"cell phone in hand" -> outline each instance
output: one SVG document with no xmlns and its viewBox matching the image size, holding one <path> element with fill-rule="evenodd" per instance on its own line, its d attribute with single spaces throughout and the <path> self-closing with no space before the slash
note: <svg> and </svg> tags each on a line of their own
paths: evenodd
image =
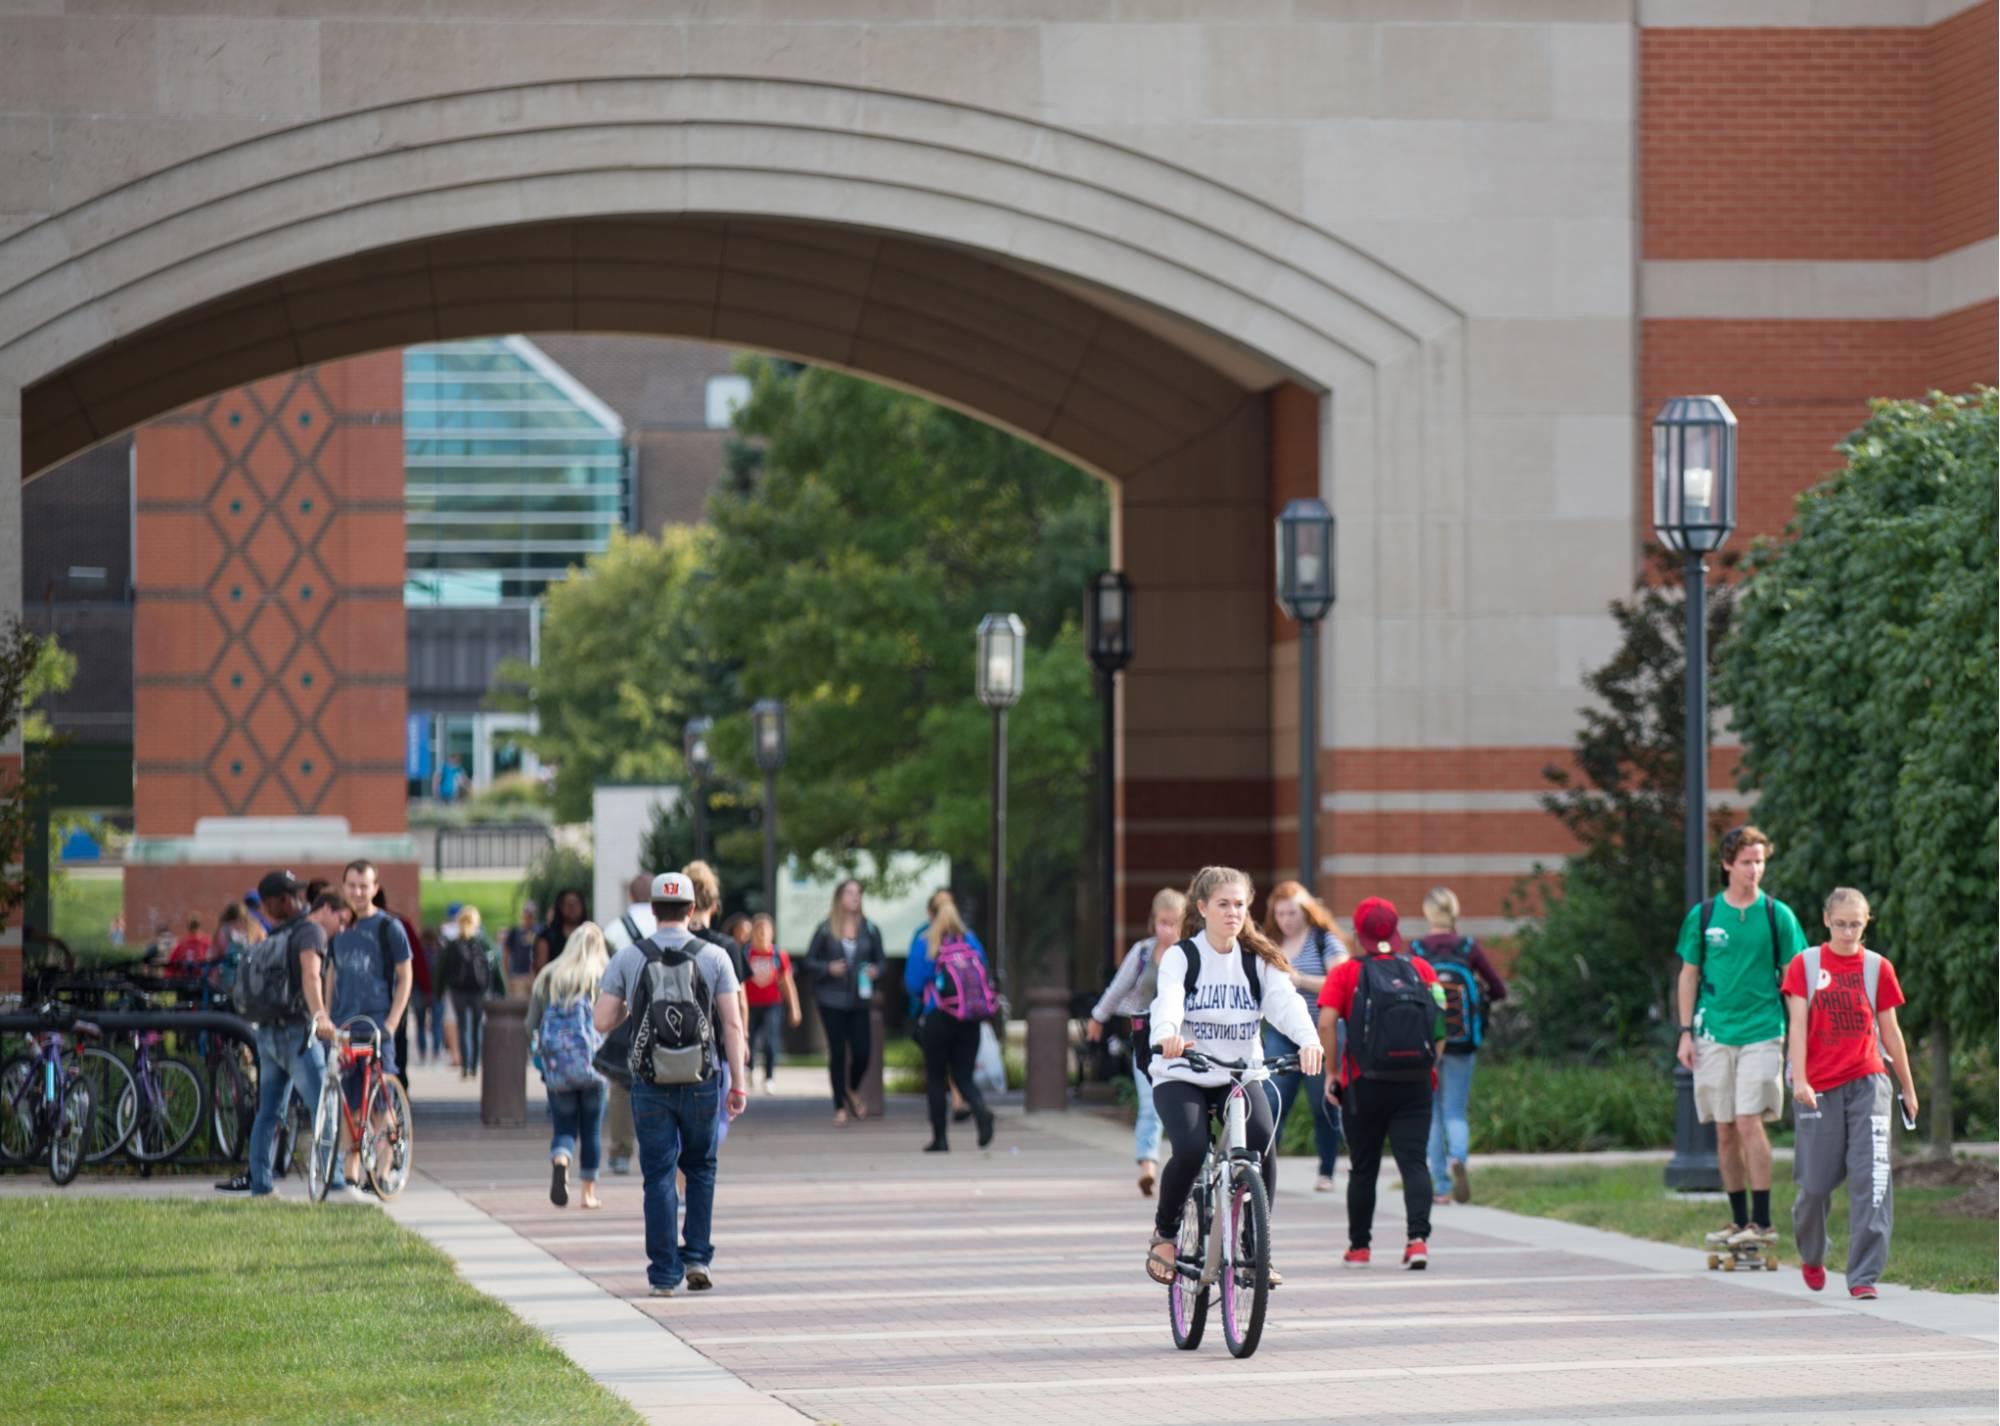
<svg viewBox="0 0 2000 1426">
<path fill-rule="evenodd" d="M 1911 1112 L 1906 1101 L 1899 1094 L 1898 1099 L 1898 1106 L 1905 1129 L 1913 1131 L 1917 1128 L 1917 1119 Z"/>
</svg>

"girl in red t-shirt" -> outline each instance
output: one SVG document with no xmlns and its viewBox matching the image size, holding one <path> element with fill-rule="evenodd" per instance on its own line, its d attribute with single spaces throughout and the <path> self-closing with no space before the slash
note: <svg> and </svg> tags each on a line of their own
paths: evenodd
<svg viewBox="0 0 2000 1426">
<path fill-rule="evenodd" d="M 763 1086 L 766 1093 L 772 1093 L 772 1077 L 781 1052 L 782 1029 L 787 1025 L 795 1027 L 801 1022 L 800 1005 L 789 956 L 774 944 L 775 925 L 771 917 L 760 913 L 753 918 L 746 953 L 751 976 L 745 988 L 750 1017 L 750 1067 L 754 1077 L 760 1047 L 763 1055 Z"/>
</svg>

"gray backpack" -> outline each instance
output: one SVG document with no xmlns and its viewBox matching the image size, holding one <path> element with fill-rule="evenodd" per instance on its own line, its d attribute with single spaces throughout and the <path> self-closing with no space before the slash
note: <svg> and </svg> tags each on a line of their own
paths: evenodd
<svg viewBox="0 0 2000 1426">
<path fill-rule="evenodd" d="M 657 1085 L 686 1085 L 706 1082 L 715 1072 L 715 1037 L 713 1003 L 706 979 L 701 975 L 693 948 L 664 948 L 653 942 L 644 943 L 645 963 L 638 978 L 633 1018 L 636 1023 L 628 1064 L 634 1079 Z"/>
<path fill-rule="evenodd" d="M 290 948 L 293 926 L 287 925 L 270 934 L 262 941 L 243 949 L 231 997 L 239 1014 L 256 1025 L 277 1025 L 295 1017 L 299 992 L 293 977 Z"/>
</svg>

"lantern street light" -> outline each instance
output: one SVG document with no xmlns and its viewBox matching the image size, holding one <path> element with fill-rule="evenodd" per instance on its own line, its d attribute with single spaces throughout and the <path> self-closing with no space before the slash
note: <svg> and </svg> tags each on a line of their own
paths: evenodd
<svg viewBox="0 0 2000 1426">
<path fill-rule="evenodd" d="M 1132 591 L 1129 579 L 1120 571 L 1106 570 L 1096 574 L 1087 589 L 1086 624 L 1090 658 L 1099 675 L 1102 721 L 1102 769 L 1101 848 L 1103 887 L 1103 970 L 1107 983 L 1118 967 L 1118 904 L 1116 814 L 1116 674 L 1132 660 Z"/>
<path fill-rule="evenodd" d="M 1003 1001 L 1011 987 L 1007 971 L 1006 880 L 1007 711 L 1021 696 L 1024 674 L 1025 628 L 1017 614 L 992 612 L 981 621 L 977 631 L 976 664 L 976 691 L 979 701 L 994 712 L 991 775 L 992 930 L 996 976 Z"/>
<path fill-rule="evenodd" d="M 784 707 L 780 700 L 762 699 L 754 703 L 751 714 L 754 759 L 763 773 L 763 877 L 764 909 L 776 925 L 777 835 L 777 815 L 774 780 L 786 757 L 786 739 Z"/>
<path fill-rule="evenodd" d="M 1276 560 L 1277 600 L 1286 615 L 1299 624 L 1300 729 L 1298 811 L 1299 878 L 1309 892 L 1316 894 L 1318 863 L 1316 851 L 1317 772 L 1318 628 L 1335 603 L 1334 550 L 1335 517 L 1317 497 L 1290 500 L 1276 521 Z"/>
<path fill-rule="evenodd" d="M 693 835 L 695 859 L 704 859 L 706 855 L 706 780 L 713 764 L 708 739 L 714 721 L 706 716 L 689 719 L 684 728 L 684 761 L 691 783 L 693 807 Z"/>
<path fill-rule="evenodd" d="M 1736 520 L 1736 418 L 1720 395 L 1673 397 L 1662 408 L 1652 424 L 1654 525 L 1661 544 L 1683 556 L 1685 585 L 1685 900 L 1695 906 L 1706 899 L 1708 882 L 1707 815 L 1708 721 L 1705 556 L 1722 548 Z M 1713 1127 L 1699 1124 L 1694 1108 L 1692 1072 L 1677 1065 L 1675 1074 L 1677 1097 L 1675 1152 L 1664 1173 L 1668 1188 L 1712 1190 L 1721 1186 Z"/>
</svg>

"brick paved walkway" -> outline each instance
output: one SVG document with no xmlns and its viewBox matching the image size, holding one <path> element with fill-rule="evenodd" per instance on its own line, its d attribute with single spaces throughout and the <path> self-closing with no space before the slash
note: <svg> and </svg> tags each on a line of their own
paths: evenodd
<svg viewBox="0 0 2000 1426">
<path fill-rule="evenodd" d="M 1341 1272 L 1345 1197 L 1305 1193 L 1305 1165 L 1286 1165 L 1275 1237 L 1288 1283 L 1275 1296 L 1263 1347 L 1249 1363 L 1229 1359 L 1216 1321 L 1199 1353 L 1173 1350 L 1163 1294 L 1142 1276 L 1147 1217 L 1118 1146 L 1126 1135 L 1084 1114 L 1031 1120 L 1009 1111 L 991 1152 L 974 1150 L 969 1132 L 948 1157 L 916 1152 L 927 1135 L 915 1102 L 892 1102 L 889 1119 L 835 1130 L 820 1099 L 755 1099 L 723 1152 L 715 1232 L 717 1289 L 658 1302 L 645 1298 L 638 1178 L 605 1178 L 602 1213 L 548 1205 L 545 1129 L 481 1130 L 469 1105 L 421 1090 L 419 1165 L 435 1183 L 668 1330 L 700 1356 L 707 1384 L 666 1370 L 642 1405 L 668 1407 L 676 1390 L 753 1389 L 738 1405 L 852 1425 L 1089 1419 L 1093 1426 L 1150 1426 L 1161 1421 L 1503 1423 L 1560 1420 L 1698 1423 L 1992 1422 L 1999 1384 L 1990 1301 L 1938 1305 L 1940 1331 L 1884 1316 L 1937 1294 L 1894 1294 L 1877 1310 L 1805 1294 L 1794 1271 L 1747 1280 L 1703 1272 L 1697 1255 L 1472 1208 L 1440 1210 L 1429 1273 Z M 1393 1260 L 1400 1247 L 1400 1199 L 1385 1192 L 1377 1241 Z"/>
</svg>

